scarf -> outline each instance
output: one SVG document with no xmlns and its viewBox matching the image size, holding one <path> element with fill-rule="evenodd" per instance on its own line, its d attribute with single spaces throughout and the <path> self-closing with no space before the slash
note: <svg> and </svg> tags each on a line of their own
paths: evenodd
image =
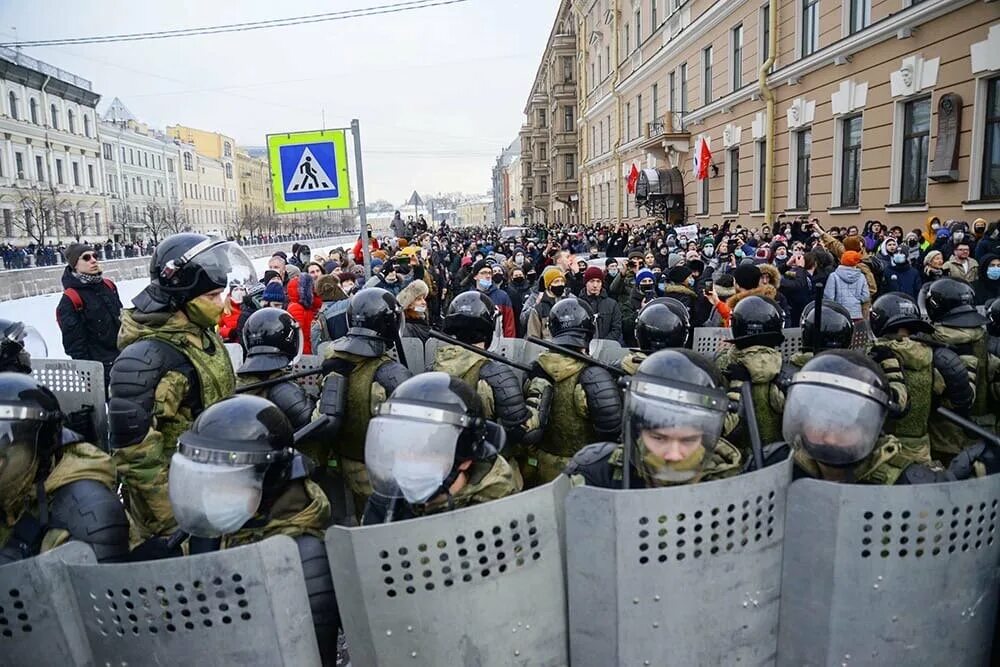
<svg viewBox="0 0 1000 667">
<path fill-rule="evenodd" d="M 95 274 L 85 274 L 73 271 L 71 273 L 74 278 L 84 284 L 91 285 L 101 283 L 103 280 L 103 275 L 101 271 Z"/>
</svg>

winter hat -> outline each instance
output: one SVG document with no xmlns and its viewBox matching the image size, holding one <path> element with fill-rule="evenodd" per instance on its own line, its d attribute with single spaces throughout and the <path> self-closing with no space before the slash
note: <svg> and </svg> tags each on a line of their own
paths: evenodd
<svg viewBox="0 0 1000 667">
<path fill-rule="evenodd" d="M 696 272 L 700 275 L 703 275 L 705 270 L 705 266 L 704 262 L 700 259 L 695 259 L 687 262 L 687 266 L 690 268 L 692 273 Z"/>
<path fill-rule="evenodd" d="M 340 288 L 340 278 L 335 274 L 328 274 L 320 277 L 315 284 L 315 293 L 325 302 L 333 301 L 344 293 Z"/>
<path fill-rule="evenodd" d="M 612 265 L 613 264 L 617 265 L 618 264 L 618 260 L 616 258 L 612 257 L 608 257 L 605 262 L 605 266 L 606 268 Z"/>
<path fill-rule="evenodd" d="M 404 310 L 410 307 L 417 300 L 421 298 L 426 298 L 429 293 L 429 287 L 422 279 L 415 279 L 402 289 L 396 299 L 399 304 Z"/>
<path fill-rule="evenodd" d="M 594 266 L 589 266 L 584 273 L 584 282 L 588 282 L 591 280 L 603 280 L 604 276 L 604 271 L 598 267 Z"/>
<path fill-rule="evenodd" d="M 670 269 L 667 274 L 667 277 L 670 282 L 677 285 L 683 285 L 692 274 L 691 269 L 685 265 L 679 265 Z"/>
<path fill-rule="evenodd" d="M 333 260 L 327 260 L 323 265 L 324 274 L 331 274 L 335 272 L 339 267 L 339 263 Z"/>
<path fill-rule="evenodd" d="M 564 276 L 563 272 L 558 267 L 550 266 L 545 268 L 542 274 L 542 279 L 545 289 L 549 289 L 554 281 L 558 278 L 563 278 Z"/>
<path fill-rule="evenodd" d="M 936 250 L 932 250 L 928 252 L 924 258 L 924 266 L 930 266 L 931 262 L 937 257 L 943 257 L 942 253 Z"/>
<path fill-rule="evenodd" d="M 74 269 L 81 255 L 86 252 L 94 250 L 90 245 L 81 243 L 73 243 L 68 246 L 65 251 L 68 266 Z"/>
<path fill-rule="evenodd" d="M 851 250 L 843 253 L 840 259 L 841 264 L 849 267 L 853 267 L 860 263 L 861 259 L 861 256 L 859 252 Z"/>
<path fill-rule="evenodd" d="M 376 258 L 371 259 L 371 266 L 372 272 L 382 267 L 384 263 L 383 259 Z"/>
<path fill-rule="evenodd" d="M 290 264 L 286 268 L 286 277 L 290 280 L 295 277 L 299 275 L 301 271 L 297 266 Z"/>
<path fill-rule="evenodd" d="M 650 280 L 655 282 L 656 279 L 655 276 L 651 270 L 647 268 L 642 268 L 636 275 L 636 285 L 638 285 L 644 280 Z"/>
<path fill-rule="evenodd" d="M 332 275 L 334 275 L 337 277 L 339 283 L 348 282 L 356 282 L 357 276 L 354 272 L 350 271 L 342 271 Z"/>
<path fill-rule="evenodd" d="M 941 238 L 950 238 L 952 232 L 948 229 L 943 227 L 938 229 L 936 233 L 936 238 L 940 239 Z"/>
<path fill-rule="evenodd" d="M 282 251 L 278 251 L 278 252 L 273 253 L 272 258 L 277 257 L 281 258 L 286 264 L 287 262 L 287 257 L 286 253 Z"/>
<path fill-rule="evenodd" d="M 266 270 L 263 275 L 262 283 L 266 284 L 271 282 L 272 279 L 276 278 L 280 278 L 280 274 L 276 271 L 272 270 Z"/>
<path fill-rule="evenodd" d="M 855 236 L 848 236 L 843 239 L 843 245 L 846 251 L 855 251 L 860 253 L 864 246 L 863 240 L 859 236 L 853 235 Z"/>
<path fill-rule="evenodd" d="M 713 283 L 713 291 L 720 300 L 726 300 L 735 294 L 735 282 L 732 275 L 728 274 L 722 274 L 717 277 Z"/>
<path fill-rule="evenodd" d="M 673 253 L 668 256 L 667 266 L 668 264 L 668 269 L 671 269 L 679 265 L 684 263 L 684 256 L 680 253 Z"/>
<path fill-rule="evenodd" d="M 738 265 L 733 274 L 736 285 L 745 290 L 751 290 L 759 287 L 761 276 L 761 272 L 758 266 L 748 263 Z"/>
<path fill-rule="evenodd" d="M 461 259 L 460 266 L 463 268 L 467 266 L 470 266 L 473 262 L 472 258 L 469 256 L 465 256 Z"/>
<path fill-rule="evenodd" d="M 284 303 L 286 299 L 286 295 L 284 287 L 280 283 L 272 282 L 267 284 L 261 298 L 262 301 L 275 302 L 279 302 Z"/>
</svg>

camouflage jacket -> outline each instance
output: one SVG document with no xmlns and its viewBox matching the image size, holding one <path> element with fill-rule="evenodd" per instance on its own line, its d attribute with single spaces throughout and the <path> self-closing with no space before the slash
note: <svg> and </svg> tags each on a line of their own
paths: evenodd
<svg viewBox="0 0 1000 667">
<path fill-rule="evenodd" d="M 741 349 L 728 345 L 715 360 L 716 365 L 726 376 L 728 384 L 727 392 L 730 399 L 736 401 L 740 399 L 741 380 L 728 376 L 727 369 L 734 365 L 742 365 L 748 372 L 752 386 L 751 391 L 761 439 L 763 445 L 780 440 L 785 397 L 784 393 L 777 383 L 783 364 L 781 353 L 776 349 L 764 346 L 756 345 Z M 750 442 L 746 427 L 742 422 L 742 414 L 730 412 L 725 419 L 723 432 L 744 455 L 750 451 Z"/>
<path fill-rule="evenodd" d="M 907 467 L 913 464 L 927 465 L 926 461 L 917 459 L 898 439 L 890 435 L 883 435 L 876 443 L 872 453 L 865 459 L 855 466 L 853 482 L 861 484 L 894 485 Z M 799 476 L 805 476 L 817 479 L 823 479 L 819 465 L 798 445 L 792 447 L 794 462 Z M 932 464 L 936 469 L 938 464 Z"/>
<path fill-rule="evenodd" d="M 620 443 L 596 443 L 580 450 L 566 470 L 574 484 L 584 484 L 606 488 L 622 489 L 624 480 L 624 445 Z M 711 453 L 706 454 L 700 475 L 678 485 L 690 484 L 728 478 L 741 473 L 743 457 L 737 448 L 724 439 L 719 439 Z M 635 465 L 634 460 L 629 463 L 631 469 L 629 483 L 630 489 L 659 488 L 649 485 Z"/>
<path fill-rule="evenodd" d="M 587 367 L 585 363 L 561 354 L 546 351 L 540 354 L 537 363 L 555 382 L 552 393 L 552 403 L 548 422 L 544 427 L 544 432 L 538 448 L 557 456 L 570 456 L 587 443 L 597 439 L 595 432 L 591 425 L 586 393 L 578 381 L 579 374 Z M 542 378 L 532 377 L 526 387 L 526 396 L 541 396 L 545 387 L 552 384 Z"/>
<path fill-rule="evenodd" d="M 466 472 L 468 483 L 450 498 L 442 497 L 433 500 L 425 505 L 413 507 L 416 516 L 430 515 L 479 504 L 513 495 L 521 491 L 521 486 L 512 467 L 503 456 L 498 455 L 494 461 L 480 461 L 473 464 Z"/>
<path fill-rule="evenodd" d="M 309 479 L 292 481 L 278 498 L 274 501 L 266 515 L 259 515 L 253 518 L 238 531 L 223 538 L 221 548 L 230 548 L 255 543 L 276 535 L 285 535 L 291 537 L 307 534 L 322 539 L 325 530 L 330 525 L 331 509 L 329 501 L 319 486 Z"/>
</svg>

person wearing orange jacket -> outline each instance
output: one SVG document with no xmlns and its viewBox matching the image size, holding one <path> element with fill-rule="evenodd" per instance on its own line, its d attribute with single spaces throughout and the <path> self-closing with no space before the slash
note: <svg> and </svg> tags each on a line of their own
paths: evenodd
<svg viewBox="0 0 1000 667">
<path fill-rule="evenodd" d="M 220 317 L 218 326 L 220 335 L 225 343 L 239 342 L 240 338 L 238 325 L 241 313 L 242 306 L 242 302 L 246 294 L 246 289 L 241 285 L 230 285 L 231 289 L 229 295 L 225 298 L 223 311 Z"/>
<path fill-rule="evenodd" d="M 304 335 L 303 346 L 303 354 L 312 354 L 311 345 L 311 338 L 309 334 L 313 320 L 323 304 L 321 297 L 315 292 L 313 278 L 307 273 L 302 273 L 290 281 L 288 285 L 288 302 L 287 311 L 299 324 Z"/>
</svg>

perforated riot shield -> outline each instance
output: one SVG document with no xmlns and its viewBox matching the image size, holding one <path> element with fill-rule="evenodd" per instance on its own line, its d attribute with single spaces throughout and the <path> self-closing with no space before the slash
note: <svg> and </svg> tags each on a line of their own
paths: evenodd
<svg viewBox="0 0 1000 667">
<path fill-rule="evenodd" d="M 306 355 L 304 353 L 292 367 L 292 372 L 298 372 L 308 370 L 316 370 L 321 369 L 323 358 L 316 355 Z M 315 399 L 319 396 L 320 388 L 323 377 L 321 373 L 317 373 L 299 379 L 298 381 L 310 397 Z"/>
<path fill-rule="evenodd" d="M 384 525 L 350 529 L 333 526 L 326 534 L 327 550 L 352 661 L 355 666 L 393 665 L 462 666 L 522 665 L 562 667 L 568 664 L 565 598 L 562 505 L 569 481 L 563 477 L 547 485 L 500 500 L 438 515 Z"/>
<path fill-rule="evenodd" d="M 293 539 L 279 535 L 256 544 L 208 554 L 148 562 L 107 565 L 72 565 L 67 568 L 84 627 L 96 664 L 161 665 L 319 665 L 320 660 L 299 553 Z"/>
<path fill-rule="evenodd" d="M 772 662 L 776 654 L 785 502 L 791 475 L 790 460 L 763 470 L 724 480 L 660 489 L 622 491 L 585 487 L 573 488 L 566 501 L 568 590 L 571 658 L 574 667 L 621 665 L 758 665 Z"/>
<path fill-rule="evenodd" d="M 616 364 L 624 357 L 628 350 L 620 345 L 617 341 L 602 339 L 595 339 L 590 342 L 589 349 L 590 356 L 606 364 Z"/>
<path fill-rule="evenodd" d="M 104 368 L 100 362 L 93 361 L 39 358 L 31 358 L 32 376 L 56 395 L 63 413 L 69 415 L 78 411 L 88 410 L 99 444 L 105 444 L 107 440 L 107 413 Z"/>
<path fill-rule="evenodd" d="M 1000 559 L 1000 520 L 1000 476 L 951 483 L 893 487 L 838 484 L 813 480 L 797 480 L 790 489 L 787 515 L 778 665 L 988 665 L 997 607 Z"/>
<path fill-rule="evenodd" d="M 426 371 L 427 362 L 425 359 L 425 343 L 418 338 L 410 337 L 402 337 L 401 342 L 406 360 L 407 368 L 414 374 L 418 374 Z"/>
<path fill-rule="evenodd" d="M 79 542 L 70 542 L 63 546 L 39 556 L 0 567 L 0 666 L 46 665 L 93 665 L 63 563 L 97 563 L 91 547 Z"/>
<path fill-rule="evenodd" d="M 698 327 L 694 329 L 693 336 L 692 349 L 697 352 L 711 359 L 715 357 L 724 347 L 724 341 L 731 339 L 732 335 L 732 329 L 723 327 Z"/>
<path fill-rule="evenodd" d="M 802 328 L 787 328 L 782 331 L 784 339 L 778 349 L 781 353 L 783 360 L 788 361 L 795 355 L 801 352 L 803 348 Z"/>
<path fill-rule="evenodd" d="M 239 369 L 242 365 L 245 358 L 245 354 L 242 346 L 238 343 L 225 343 L 225 348 L 229 356 L 234 369 Z"/>
</svg>

